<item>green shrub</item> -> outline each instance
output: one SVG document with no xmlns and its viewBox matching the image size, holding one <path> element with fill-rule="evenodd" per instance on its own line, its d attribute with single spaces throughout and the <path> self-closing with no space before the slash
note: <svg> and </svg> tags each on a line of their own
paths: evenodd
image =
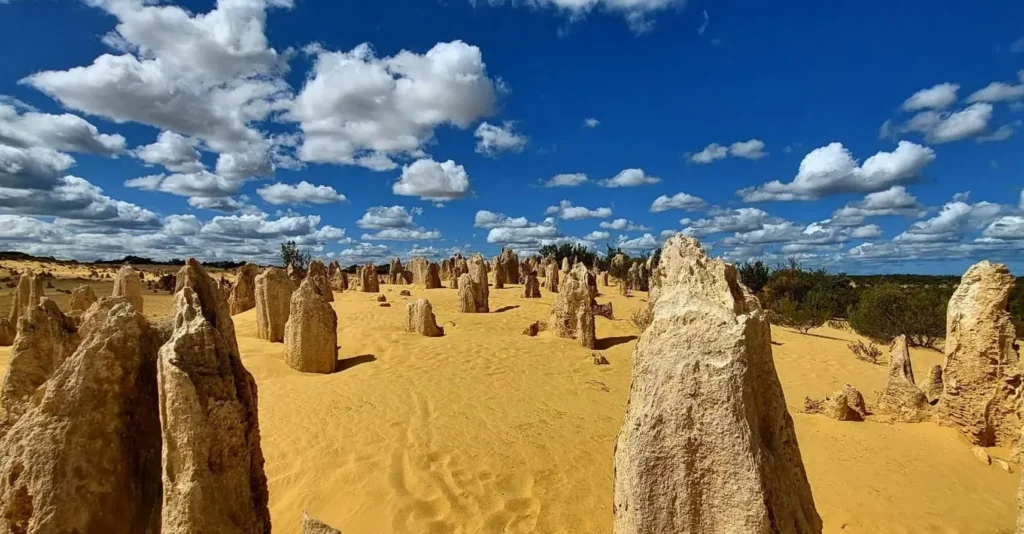
<svg viewBox="0 0 1024 534">
<path fill-rule="evenodd" d="M 947 304 L 951 295 L 951 289 L 942 287 L 903 287 L 888 283 L 884 283 L 865 290 L 861 295 L 859 302 L 849 317 L 851 327 L 859 334 L 879 343 L 889 343 L 898 335 L 905 335 L 910 346 L 934 348 L 937 342 L 945 336 Z"/>
<path fill-rule="evenodd" d="M 759 260 L 752 263 L 746 262 L 739 265 L 738 270 L 741 282 L 755 294 L 759 294 L 768 283 L 770 278 L 770 271 L 768 266 L 763 261 Z"/>
<path fill-rule="evenodd" d="M 883 352 L 875 344 L 866 344 L 859 340 L 857 342 L 848 344 L 848 348 L 852 351 L 857 359 L 878 365 L 880 362 Z"/>
<path fill-rule="evenodd" d="M 803 302 L 797 302 L 788 298 L 783 298 L 774 302 L 770 310 L 771 323 L 797 330 L 803 334 L 807 334 L 810 330 L 821 326 L 832 317 L 833 305 L 828 296 L 822 292 L 815 290 L 806 294 Z"/>
<path fill-rule="evenodd" d="M 653 320 L 653 311 L 647 307 L 642 307 L 633 313 L 627 321 L 628 323 L 642 333 L 648 328 Z"/>
<path fill-rule="evenodd" d="M 281 257 L 285 268 L 291 266 L 301 272 L 305 272 L 306 269 L 311 260 L 311 254 L 307 251 L 302 251 L 298 246 L 295 241 L 289 241 L 281 244 Z"/>
</svg>

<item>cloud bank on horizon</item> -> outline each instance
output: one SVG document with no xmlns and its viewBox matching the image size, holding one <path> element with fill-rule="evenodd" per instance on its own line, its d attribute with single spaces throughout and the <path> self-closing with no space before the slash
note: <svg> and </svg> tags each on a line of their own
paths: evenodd
<svg viewBox="0 0 1024 534">
<path fill-rule="evenodd" d="M 703 239 L 712 252 L 734 262 L 798 257 L 804 264 L 851 272 L 903 271 L 954 272 L 984 257 L 1024 269 L 1024 154 L 1017 131 L 1024 119 L 1024 48 L 1012 21 L 1024 19 L 1024 6 L 1003 7 L 998 28 L 985 8 L 952 21 L 907 3 L 904 34 L 865 32 L 854 16 L 805 24 L 798 5 L 741 16 L 676 0 L 460 0 L 430 6 L 411 0 L 392 6 L 345 6 L 318 0 L 218 0 L 206 13 L 177 2 L 156 4 L 139 0 L 88 0 L 56 10 L 25 0 L 0 2 L 0 47 L 32 49 L 0 67 L 0 249 L 87 260 L 133 255 L 274 261 L 281 243 L 289 240 L 346 264 L 420 255 L 437 258 L 465 249 L 495 254 L 503 245 L 530 254 L 549 244 L 578 243 L 602 252 L 610 245 L 634 254 L 650 253 L 677 231 Z M 920 37 L 954 27 L 943 45 L 924 45 Z M 838 45 L 847 33 L 868 44 L 854 51 Z M 976 58 L 971 62 L 947 61 L 953 51 Z M 788 29 L 779 39 L 771 16 Z"/>
</svg>

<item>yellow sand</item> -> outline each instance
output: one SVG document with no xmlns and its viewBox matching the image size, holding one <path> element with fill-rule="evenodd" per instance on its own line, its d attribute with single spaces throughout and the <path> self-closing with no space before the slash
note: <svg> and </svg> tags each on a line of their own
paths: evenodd
<svg viewBox="0 0 1024 534">
<path fill-rule="evenodd" d="M 258 383 L 260 419 L 275 533 L 297 533 L 303 509 L 350 534 L 484 532 L 610 533 L 613 445 L 628 395 L 630 358 L 636 332 L 625 320 L 597 319 L 599 345 L 612 365 L 594 366 L 589 350 L 546 333 L 532 339 L 519 333 L 532 320 L 546 319 L 552 299 L 524 300 L 519 286 L 491 292 L 491 315 L 457 314 L 454 291 L 381 286 L 392 307 L 379 308 L 374 295 L 355 292 L 335 293 L 344 371 L 326 376 L 296 373 L 283 363 L 283 346 L 256 339 L 253 311 L 234 317 L 244 361 Z M 775 361 L 796 425 L 803 457 L 826 532 L 901 533 L 1013 533 L 1017 476 L 979 462 L 955 431 L 932 424 L 845 423 L 800 413 L 804 396 L 822 397 L 849 381 L 872 401 L 885 382 L 885 368 L 856 360 L 845 346 L 855 335 L 823 327 L 806 336 L 776 327 L 773 332 Z M 405 299 L 397 294 L 403 288 L 430 300 L 446 337 L 426 338 L 402 332 Z M 620 319 L 646 303 L 643 293 L 628 299 L 616 295 L 600 296 L 599 301 L 611 300 Z M 942 355 L 929 351 L 914 351 L 912 355 L 919 381 Z M 10 349 L 0 349 L 0 371 L 6 368 Z M 995 457 L 1006 458 L 1005 451 L 991 450 Z"/>
</svg>

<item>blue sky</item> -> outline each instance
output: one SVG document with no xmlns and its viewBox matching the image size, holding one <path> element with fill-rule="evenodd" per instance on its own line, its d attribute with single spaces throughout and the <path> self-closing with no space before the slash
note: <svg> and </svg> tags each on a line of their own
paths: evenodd
<svg viewBox="0 0 1024 534">
<path fill-rule="evenodd" d="M 634 253 L 649 251 L 675 231 L 690 233 L 729 261 L 800 259 L 835 271 L 957 273 L 984 257 L 1024 269 L 1024 166 L 1020 130 L 1024 110 L 1024 5 L 961 5 L 921 1 L 833 4 L 813 2 L 630 0 L 415 1 L 237 0 L 147 3 L 134 0 L 0 0 L 0 156 L 0 248 L 82 259 L 135 255 L 272 260 L 282 240 L 295 239 L 321 256 L 351 263 L 422 254 L 438 258 L 459 249 L 495 254 L 504 244 L 528 253 L 547 243 L 581 242 L 603 251 L 608 242 Z"/>
</svg>

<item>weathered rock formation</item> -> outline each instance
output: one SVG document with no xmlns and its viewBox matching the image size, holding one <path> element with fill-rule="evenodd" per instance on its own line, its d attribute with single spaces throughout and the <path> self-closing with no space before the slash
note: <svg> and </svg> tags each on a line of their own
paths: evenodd
<svg viewBox="0 0 1024 534">
<path fill-rule="evenodd" d="M 564 275 L 568 273 L 570 269 L 570 265 L 568 257 L 564 257 L 562 260 L 561 265 L 561 271 Z"/>
<path fill-rule="evenodd" d="M 408 271 L 411 273 L 411 283 L 415 285 L 421 285 L 426 286 L 427 284 L 429 261 L 423 257 L 414 257 L 409 262 L 407 266 Z"/>
<path fill-rule="evenodd" d="M 328 277 L 333 279 L 337 273 L 342 272 L 340 265 L 337 260 L 333 260 L 327 265 L 328 271 Z"/>
<path fill-rule="evenodd" d="M 529 271 L 524 273 L 524 291 L 523 298 L 541 298 L 540 289 L 540 285 L 538 280 L 536 271 Z"/>
<path fill-rule="evenodd" d="M 629 289 L 639 291 L 641 287 L 640 263 L 633 263 L 628 270 L 627 275 L 626 285 Z"/>
<path fill-rule="evenodd" d="M 407 303 L 405 328 L 406 332 L 415 333 L 429 337 L 439 337 L 444 335 L 444 330 L 438 326 L 429 301 L 425 299 L 420 299 L 416 301 Z"/>
<path fill-rule="evenodd" d="M 506 274 L 505 265 L 499 260 L 495 261 L 494 268 L 494 289 L 503 289 L 505 285 L 506 281 Z"/>
<path fill-rule="evenodd" d="M 503 268 L 505 276 L 505 283 L 512 284 L 517 284 L 522 283 L 522 278 L 526 274 L 520 270 L 520 263 L 518 257 L 511 248 L 503 248 L 498 258 L 499 262 Z"/>
<path fill-rule="evenodd" d="M 443 259 L 440 265 L 440 276 L 442 280 L 450 280 L 452 277 L 452 269 L 453 261 L 450 259 Z"/>
<path fill-rule="evenodd" d="M 379 292 L 379 281 L 377 275 L 375 266 L 371 263 L 368 263 L 359 268 L 359 280 L 360 292 L 375 293 Z"/>
<path fill-rule="evenodd" d="M 438 266 L 437 264 L 430 262 L 427 266 L 423 284 L 425 289 L 435 289 L 442 288 L 441 279 Z"/>
<path fill-rule="evenodd" d="M 43 280 L 30 271 L 26 271 L 20 275 L 17 287 L 14 293 L 8 318 L 11 328 L 17 329 L 18 320 L 25 310 L 31 307 L 35 307 L 44 295 Z"/>
<path fill-rule="evenodd" d="M 595 302 L 593 305 L 593 312 L 595 316 L 601 316 L 611 320 L 614 319 L 614 312 L 612 303 L 610 302 L 603 304 L 599 304 Z"/>
<path fill-rule="evenodd" d="M 456 254 L 452 259 L 451 287 L 454 289 L 459 289 L 459 279 L 462 274 L 469 274 L 469 266 L 464 257 L 460 254 Z"/>
<path fill-rule="evenodd" d="M 162 274 L 159 278 L 156 284 L 157 288 L 160 290 L 173 293 L 174 289 L 176 285 L 176 276 L 173 274 Z"/>
<path fill-rule="evenodd" d="M 593 310 L 593 301 L 587 280 L 589 273 L 583 264 L 579 263 L 565 276 L 552 308 L 549 325 L 553 333 L 558 337 L 572 339 L 578 339 L 581 345 L 587 348 L 593 349 L 595 345 L 595 326 Z"/>
<path fill-rule="evenodd" d="M 461 313 L 477 313 L 477 307 L 475 297 L 473 291 L 473 282 L 472 277 L 468 274 L 461 274 L 456 283 L 456 287 L 458 287 L 457 306 L 457 311 Z"/>
<path fill-rule="evenodd" d="M 934 365 L 930 370 L 927 378 L 921 386 L 922 391 L 928 399 L 930 404 L 936 404 L 939 400 L 943 391 L 943 373 L 941 365 Z"/>
<path fill-rule="evenodd" d="M 602 287 L 608 287 L 609 285 L 609 276 L 607 271 L 604 271 L 600 272 L 599 277 L 600 283 Z"/>
<path fill-rule="evenodd" d="M 73 291 L 70 300 L 70 310 L 76 312 L 84 312 L 95 303 L 98 299 L 95 293 L 90 286 L 84 285 L 79 285 Z"/>
<path fill-rule="evenodd" d="M 233 316 L 249 310 L 256 306 L 255 286 L 255 279 L 259 271 L 259 266 L 248 262 L 237 270 L 237 276 L 235 284 L 232 289 L 228 300 L 230 312 Z"/>
<path fill-rule="evenodd" d="M 892 415 L 894 421 L 905 422 L 919 422 L 929 417 L 929 405 L 928 400 L 924 393 L 916 386 L 906 336 L 900 335 L 892 343 L 889 360 L 887 385 L 878 398 L 876 413 L 884 415 Z"/>
<path fill-rule="evenodd" d="M 407 272 L 403 266 L 399 258 L 395 256 L 390 264 L 390 269 L 387 283 L 395 285 L 398 284 L 409 284 L 412 280 L 412 274 Z"/>
<path fill-rule="evenodd" d="M 276 343 L 280 343 L 284 341 L 285 326 L 289 317 L 291 297 L 295 288 L 294 284 L 288 276 L 285 270 L 277 268 L 270 268 L 255 277 L 255 290 L 257 337 L 266 340 Z"/>
<path fill-rule="evenodd" d="M 820 533 L 823 525 L 816 511 L 793 425 L 773 363 L 769 323 L 756 298 L 739 283 L 735 267 L 709 258 L 694 239 L 678 235 L 666 242 L 662 257 L 666 286 L 655 305 L 653 322 L 640 337 L 633 352 L 629 401 L 615 449 L 613 508 L 616 534 L 663 533 Z"/>
<path fill-rule="evenodd" d="M 302 534 L 342 534 L 340 530 L 335 529 L 320 521 L 310 516 L 303 510 L 302 521 Z"/>
<path fill-rule="evenodd" d="M 308 277 L 292 295 L 289 316 L 285 329 L 285 362 L 292 368 L 302 372 L 328 374 L 334 372 L 337 364 L 337 316 L 330 304 L 320 298 Z"/>
<path fill-rule="evenodd" d="M 144 312 L 143 303 L 141 278 L 138 272 L 129 265 L 123 265 L 115 276 L 112 297 L 123 297 L 140 312 Z"/>
<path fill-rule="evenodd" d="M 532 337 L 536 337 L 540 332 L 546 330 L 546 324 L 542 321 L 534 321 L 529 324 L 522 332 L 522 334 Z"/>
<path fill-rule="evenodd" d="M 945 343 L 945 364 L 943 368 L 944 390 L 938 406 L 940 423 L 957 428 L 976 446 L 1014 445 L 1020 437 L 1021 420 L 1014 406 L 1021 387 L 1021 373 L 1019 356 L 1014 347 L 1015 331 L 1007 305 L 1014 282 L 1006 266 L 982 261 L 968 269 L 950 300 L 947 311 L 947 335 Z"/>
<path fill-rule="evenodd" d="M 42 384 L 51 377 L 53 373 L 77 348 L 79 339 L 74 321 L 63 314 L 55 302 L 47 298 L 41 298 L 36 306 L 27 307 L 20 317 L 11 352 L 10 364 L 0 391 L 0 428 L 14 423 L 31 405 L 31 398 Z"/>
<path fill-rule="evenodd" d="M 7 318 L 0 318 L 0 347 L 11 346 L 16 335 L 16 327 L 12 326 Z"/>
<path fill-rule="evenodd" d="M 340 293 L 349 289 L 349 284 L 348 275 L 345 271 L 339 270 L 332 275 L 330 280 L 330 284 L 332 291 Z"/>
<path fill-rule="evenodd" d="M 307 278 L 312 280 L 313 284 L 313 288 L 325 301 L 330 302 L 334 301 L 333 293 L 327 271 L 326 267 L 319 260 L 315 260 L 309 263 L 307 274 Z"/>
<path fill-rule="evenodd" d="M 190 259 L 178 273 L 175 306 L 174 329 L 169 341 L 160 348 L 157 367 L 162 445 L 163 490 L 161 534 L 180 534 L 200 532 L 239 532 L 269 534 L 271 527 L 268 506 L 268 492 L 260 440 L 256 384 L 240 360 L 233 322 L 226 302 L 216 297 L 217 286 L 196 260 Z"/>
<path fill-rule="evenodd" d="M 489 313 L 489 289 L 486 262 L 480 254 L 475 254 L 469 264 L 469 274 L 473 281 L 472 290 L 473 297 L 476 304 L 476 309 L 477 313 Z"/>
<path fill-rule="evenodd" d="M 619 253 L 612 258 L 610 262 L 610 271 L 613 273 L 622 273 L 626 271 L 627 267 L 628 260 L 624 254 Z M 622 279 L 618 279 L 619 283 L 621 284 L 626 281 Z M 616 274 L 616 276 L 624 276 L 622 275 Z"/>
<path fill-rule="evenodd" d="M 866 406 L 862 394 L 852 386 L 847 384 L 821 401 L 814 401 L 806 398 L 805 405 L 807 413 L 818 413 L 839 421 L 862 421 L 867 414 Z"/>
<path fill-rule="evenodd" d="M 544 284 L 544 289 L 550 293 L 559 293 L 559 271 L 556 264 L 552 262 L 545 267 L 546 270 Z"/>
<path fill-rule="evenodd" d="M 16 381 L 23 387 L 36 386 L 18 413 L 10 414 L 9 426 L 0 425 L 0 532 L 23 533 L 61 533 L 66 532 L 128 534 L 160 531 L 161 490 L 160 477 L 160 442 L 155 365 L 160 339 L 138 310 L 122 298 L 105 298 L 90 309 L 83 321 L 80 344 L 59 349 L 64 355 L 63 361 L 47 360 L 40 344 L 43 331 L 34 330 L 35 358 L 29 369 L 13 359 L 4 387 Z M 22 320 L 26 327 L 21 336 L 45 322 L 62 323 L 55 306 L 46 301 Z"/>
<path fill-rule="evenodd" d="M 232 283 L 228 280 L 222 275 L 219 280 L 218 287 L 218 292 L 219 298 L 227 302 L 230 297 L 231 292 L 232 288 Z"/>
</svg>

